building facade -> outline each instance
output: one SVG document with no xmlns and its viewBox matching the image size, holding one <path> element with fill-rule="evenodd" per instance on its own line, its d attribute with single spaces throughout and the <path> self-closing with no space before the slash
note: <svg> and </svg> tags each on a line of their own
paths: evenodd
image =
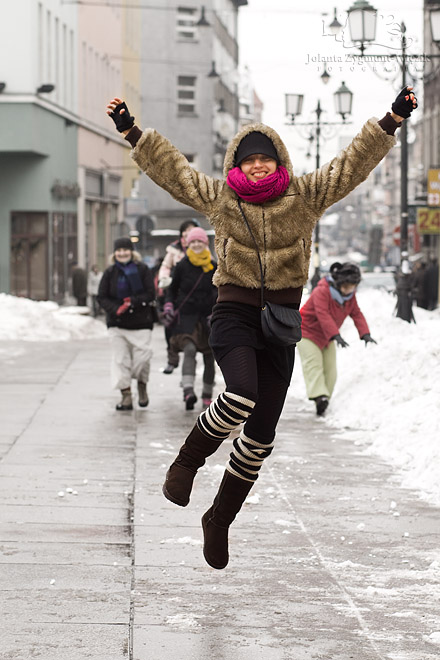
<svg viewBox="0 0 440 660">
<path fill-rule="evenodd" d="M 160 5 L 142 13 L 142 125 L 155 127 L 183 152 L 192 166 L 212 176 L 222 176 L 223 160 L 227 144 L 239 127 L 239 99 L 237 22 L 239 7 L 247 4 L 247 0 L 210 0 L 202 5 L 195 0 L 187 5 L 177 6 L 173 0 L 164 0 Z M 178 235 L 178 228 L 182 221 L 195 217 L 207 229 L 207 221 L 192 209 L 175 201 L 163 190 L 144 176 L 140 180 L 139 201 L 145 203 L 146 213 L 133 224 L 131 228 L 139 230 L 141 243 L 147 255 L 153 260 L 164 254 L 166 245 Z"/>
<path fill-rule="evenodd" d="M 140 105 L 140 30 L 132 9 L 121 9 L 121 3 L 112 0 L 104 6 L 88 6 L 78 3 L 64 3 L 60 0 L 24 0 L 6 7 L 2 16 L 9 24 L 20 25 L 20 40 L 13 30 L 4 33 L 0 42 L 0 51 L 7 73 L 0 83 L 0 120 L 4 128 L 0 137 L 0 291 L 37 299 L 52 299 L 62 303 L 70 300 L 72 266 L 75 262 L 87 269 L 95 262 L 102 268 L 106 265 L 113 239 L 124 231 L 124 199 L 137 189 L 138 171 L 129 162 L 129 146 L 114 130 L 114 125 L 105 113 L 105 105 L 115 95 L 123 95 L 137 112 Z"/>
<path fill-rule="evenodd" d="M 3 128 L 0 134 L 0 290 L 37 299 L 58 298 L 66 285 L 68 274 L 64 265 L 68 254 L 72 262 L 77 259 L 78 232 L 77 203 L 79 192 L 77 178 L 78 149 L 77 96 L 77 10 L 71 6 L 61 6 L 60 0 L 47 0 L 40 2 L 26 1 L 7 6 L 7 22 L 11 25 L 20 25 L 20 40 L 14 30 L 4 30 L 0 42 L 0 55 L 6 72 L 0 86 L 0 121 Z"/>
</svg>

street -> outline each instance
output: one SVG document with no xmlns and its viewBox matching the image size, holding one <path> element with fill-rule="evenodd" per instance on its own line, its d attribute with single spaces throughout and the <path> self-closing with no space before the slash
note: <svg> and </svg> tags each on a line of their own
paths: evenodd
<svg viewBox="0 0 440 660">
<path fill-rule="evenodd" d="M 202 555 L 200 518 L 212 502 L 231 448 L 228 440 L 198 474 L 190 504 L 185 510 L 168 502 L 160 492 L 165 472 L 201 409 L 199 400 L 193 412 L 184 412 L 178 371 L 164 376 L 165 352 L 162 327 L 156 327 L 153 334 L 154 355 L 149 387 L 150 407 L 122 413 L 114 410 L 119 394 L 111 390 L 109 377 L 110 347 L 106 340 L 59 342 L 0 342 L 0 358 L 2 362 L 0 464 L 1 657 L 5 660 L 167 660 L 171 657 L 188 660 L 435 660 L 440 653 L 440 534 L 438 508 L 426 504 L 413 491 L 401 488 L 390 467 L 344 435 L 340 437 L 293 396 L 288 398 L 278 431 L 275 449 L 230 532 L 230 564 L 221 572 L 207 566 Z M 303 378 L 297 363 L 293 380 Z M 221 389 L 221 376 L 217 374 L 217 391 Z"/>
</svg>

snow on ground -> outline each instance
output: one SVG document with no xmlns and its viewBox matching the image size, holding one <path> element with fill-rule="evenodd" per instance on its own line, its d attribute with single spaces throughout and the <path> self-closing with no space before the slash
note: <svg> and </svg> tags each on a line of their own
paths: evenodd
<svg viewBox="0 0 440 660">
<path fill-rule="evenodd" d="M 351 345 L 345 349 L 337 348 L 338 378 L 335 390 L 324 420 L 330 427 L 347 428 L 346 435 L 375 452 L 399 469 L 403 485 L 419 490 L 422 496 L 433 503 L 440 504 L 440 309 L 431 312 L 415 307 L 416 324 L 403 321 L 393 316 L 395 297 L 379 290 L 367 289 L 358 291 L 357 299 L 370 327 L 371 335 L 379 344 L 366 346 L 359 338 L 351 318 L 347 318 L 341 329 L 341 335 Z M 306 397 L 299 358 L 291 389 L 293 396 Z M 314 415 L 315 408 L 312 401 L 306 405 Z"/>
<path fill-rule="evenodd" d="M 366 346 L 359 339 L 351 319 L 347 319 L 340 332 L 350 345 L 347 349 L 338 349 L 338 379 L 333 397 L 323 423 L 340 430 L 345 428 L 348 437 L 384 458 L 401 471 L 403 485 L 417 489 L 429 501 L 440 505 L 440 309 L 433 312 L 413 308 L 417 323 L 409 324 L 393 316 L 395 298 L 385 292 L 369 289 L 358 292 L 358 302 L 368 321 L 372 335 L 379 344 Z M 37 302 L 0 293 L 0 340 L 49 341 L 64 341 L 107 337 L 105 324 L 81 313 L 85 308 L 61 307 L 50 301 Z M 291 395 L 304 399 L 306 408 L 314 415 L 314 404 L 307 402 L 299 361 L 292 380 Z"/>
<path fill-rule="evenodd" d="M 80 307 L 61 307 L 50 301 L 43 301 L 39 302 L 0 293 L 0 340 L 49 341 L 66 341 L 80 339 L 98 338 L 107 336 L 106 327 L 102 322 L 84 314 L 88 309 Z"/>
</svg>

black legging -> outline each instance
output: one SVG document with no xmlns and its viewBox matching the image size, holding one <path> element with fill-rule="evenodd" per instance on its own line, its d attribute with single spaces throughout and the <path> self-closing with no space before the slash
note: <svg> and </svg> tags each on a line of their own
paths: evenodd
<svg viewBox="0 0 440 660">
<path fill-rule="evenodd" d="M 257 402 L 245 424 L 244 429 L 245 434 L 257 442 L 264 444 L 271 444 L 275 436 L 276 427 L 283 408 L 289 385 L 281 378 L 272 361 L 269 351 L 265 350 L 259 350 L 246 346 L 242 346 L 233 349 L 229 352 L 218 362 L 225 381 L 227 391 L 239 393 Z"/>
</svg>

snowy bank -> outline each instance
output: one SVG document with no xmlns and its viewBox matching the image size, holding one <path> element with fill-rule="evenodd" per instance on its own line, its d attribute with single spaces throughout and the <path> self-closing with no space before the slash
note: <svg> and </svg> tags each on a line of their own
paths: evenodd
<svg viewBox="0 0 440 660">
<path fill-rule="evenodd" d="M 62 341 L 88 339 L 104 337 L 107 335 L 105 326 L 102 322 L 80 312 L 86 308 L 68 307 L 61 307 L 52 301 L 43 301 L 39 302 L 0 293 L 0 340 L 49 341 Z"/>
<path fill-rule="evenodd" d="M 338 381 L 323 423 L 339 429 L 346 427 L 348 437 L 368 446 L 367 451 L 375 452 L 399 469 L 403 485 L 419 490 L 422 497 L 433 503 L 440 504 L 440 310 L 431 312 L 415 307 L 416 325 L 393 317 L 395 298 L 389 294 L 376 290 L 360 290 L 357 299 L 370 327 L 371 335 L 379 344 L 364 346 L 350 318 L 346 319 L 340 333 L 350 345 L 347 349 L 337 349 Z M 306 397 L 299 360 L 291 388 L 293 395 Z M 311 401 L 307 406 L 314 413 Z"/>
</svg>

